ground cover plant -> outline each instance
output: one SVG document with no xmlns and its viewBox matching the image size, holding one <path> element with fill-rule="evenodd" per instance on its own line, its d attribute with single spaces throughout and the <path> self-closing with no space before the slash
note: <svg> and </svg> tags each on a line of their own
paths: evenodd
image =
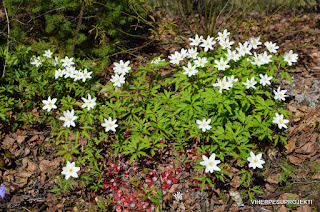
<svg viewBox="0 0 320 212">
<path fill-rule="evenodd" d="M 114 74 L 107 86 L 93 82 L 89 62 L 56 55 L 49 49 L 39 55 L 30 57 L 31 61 L 24 60 L 21 64 L 30 72 L 30 80 L 37 77 L 37 82 L 44 83 L 36 90 L 32 87 L 30 95 L 38 96 L 38 101 L 31 104 L 42 108 L 40 119 L 32 121 L 45 124 L 50 120 L 52 125 L 51 134 L 56 138 L 52 140 L 59 148 L 57 154 L 62 155 L 66 163 L 57 179 L 57 185 L 52 191 L 58 193 L 74 189 L 74 177 L 86 188 L 95 192 L 106 190 L 110 197 L 101 200 L 99 206 L 103 208 L 108 205 L 117 211 L 137 209 L 145 211 L 161 210 L 161 201 L 167 190 L 179 181 L 175 176 L 181 169 L 169 170 L 159 173 L 153 169 L 146 169 L 144 178 L 134 175 L 142 161 L 156 157 L 169 146 L 173 146 L 176 152 L 181 153 L 185 151 L 185 147 L 192 146 L 191 151 L 198 151 L 194 161 L 183 160 L 183 168 L 198 170 L 198 177 L 194 178 L 202 191 L 211 189 L 220 182 L 224 182 L 231 169 L 238 170 L 236 174 L 241 178 L 239 190 L 246 198 L 253 199 L 255 195 L 263 193 L 254 182 L 254 175 L 263 175 L 262 169 L 265 162 L 262 156 L 260 142 L 273 146 L 279 143 L 286 144 L 283 130 L 288 125 L 287 112 L 283 107 L 287 92 L 278 86 L 277 76 L 291 80 L 290 75 L 283 69 L 296 63 L 299 56 L 291 51 L 277 55 L 278 44 L 270 42 L 261 42 L 259 36 L 235 45 L 227 30 L 218 33 L 218 38 L 209 37 L 205 38 L 198 35 L 190 39 L 190 48 L 177 51 L 166 59 L 156 58 L 137 70 L 131 70 L 130 61 L 114 62 Z M 107 162 L 102 153 L 107 150 L 119 155 L 119 162 Z M 173 198 L 178 202 L 183 199 L 183 194 L 177 191 Z M 159 69 L 170 70 L 169 74 L 162 76 Z M 157 181 L 161 181 L 161 190 L 156 190 Z M 22 84 L 36 87 L 35 83 Z M 43 89 L 47 85 L 52 89 Z M 3 112 L 2 117 L 7 117 Z"/>
</svg>

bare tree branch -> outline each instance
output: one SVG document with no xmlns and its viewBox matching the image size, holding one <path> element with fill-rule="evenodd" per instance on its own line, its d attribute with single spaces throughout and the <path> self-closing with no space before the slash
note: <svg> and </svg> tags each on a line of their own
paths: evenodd
<svg viewBox="0 0 320 212">
<path fill-rule="evenodd" d="M 82 8 L 81 8 L 78 21 L 75 33 L 73 40 L 72 51 L 71 49 L 70 57 L 72 57 L 74 53 L 76 42 L 80 29 L 81 23 L 82 23 L 82 19 L 85 7 L 85 1 L 83 1 L 82 4 Z"/>
</svg>

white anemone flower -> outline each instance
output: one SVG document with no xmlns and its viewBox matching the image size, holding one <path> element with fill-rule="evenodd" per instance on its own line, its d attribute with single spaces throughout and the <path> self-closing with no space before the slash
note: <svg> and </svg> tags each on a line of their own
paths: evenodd
<svg viewBox="0 0 320 212">
<path fill-rule="evenodd" d="M 242 56 L 243 56 L 247 54 L 252 55 L 252 53 L 250 52 L 252 48 L 252 47 L 249 42 L 246 41 L 244 44 L 239 43 L 239 47 L 236 48 L 236 49 L 241 57 Z"/>
<path fill-rule="evenodd" d="M 71 177 L 78 178 L 78 176 L 77 172 L 80 171 L 80 167 L 76 167 L 75 164 L 75 162 L 70 163 L 68 160 L 65 168 L 64 166 L 62 169 L 63 171 L 60 173 L 64 175 L 65 175 L 65 179 L 67 180 Z"/>
<path fill-rule="evenodd" d="M 198 128 L 201 129 L 204 133 L 206 130 L 210 130 L 212 127 L 209 125 L 211 121 L 211 119 L 206 120 L 204 117 L 203 121 L 198 120 L 195 122 L 199 125 Z"/>
<path fill-rule="evenodd" d="M 51 96 L 49 96 L 47 100 L 43 100 L 42 103 L 45 104 L 43 108 L 41 109 L 45 110 L 47 109 L 48 113 L 49 111 L 50 113 L 51 109 L 56 109 L 57 107 L 55 104 L 57 100 L 56 98 L 51 99 Z"/>
<path fill-rule="evenodd" d="M 222 170 L 217 166 L 221 161 L 219 160 L 215 160 L 215 156 L 216 156 L 214 152 L 208 159 L 205 155 L 202 155 L 203 160 L 201 163 L 200 161 L 200 165 L 206 166 L 205 173 L 211 172 L 212 174 L 213 172 L 214 171 L 218 171 Z"/>
<path fill-rule="evenodd" d="M 213 46 L 216 42 L 213 37 L 207 36 L 207 39 L 203 39 L 202 41 L 202 45 L 201 43 L 200 47 L 203 47 L 205 52 L 206 52 L 210 49 L 211 50 L 213 50 Z"/>
<path fill-rule="evenodd" d="M 69 66 L 65 68 L 64 73 L 64 78 L 69 78 L 67 77 L 73 78 L 74 75 L 77 70 L 76 71 L 75 67 L 71 66 Z"/>
<path fill-rule="evenodd" d="M 63 120 L 64 122 L 63 126 L 66 127 L 70 128 L 68 127 L 72 126 L 75 127 L 75 123 L 74 120 L 75 120 L 79 117 L 75 116 L 74 115 L 74 109 L 72 109 L 71 113 L 69 110 L 65 111 L 63 111 L 64 117 L 60 117 L 59 120 Z"/>
<path fill-rule="evenodd" d="M 225 75 L 222 80 L 218 79 L 217 78 L 218 82 L 213 84 L 214 87 L 220 87 L 219 92 L 220 93 L 222 93 L 222 89 L 230 90 L 229 89 L 233 86 L 232 82 L 233 84 L 233 80 L 229 81 L 231 80 L 227 81 L 227 77 Z"/>
<path fill-rule="evenodd" d="M 159 58 L 161 57 L 156 57 L 158 58 L 155 58 L 149 63 L 159 65 L 159 62 L 163 62 L 166 60 Z"/>
<path fill-rule="evenodd" d="M 277 113 L 275 113 L 276 117 L 273 117 L 273 123 L 278 124 L 278 128 L 280 129 L 284 128 L 287 129 L 287 128 L 286 124 L 289 123 L 289 120 L 283 118 L 285 117 L 281 114 L 280 115 Z"/>
<path fill-rule="evenodd" d="M 96 97 L 94 98 L 93 99 L 89 93 L 88 95 L 88 99 L 83 98 L 81 99 L 85 102 L 84 103 L 81 107 L 84 108 L 88 107 L 87 108 L 89 111 L 92 107 L 92 110 L 96 104 Z"/>
<path fill-rule="evenodd" d="M 192 48 L 188 49 L 188 52 L 187 57 L 190 58 L 196 59 L 198 54 L 199 54 L 196 47 L 194 48 Z"/>
<path fill-rule="evenodd" d="M 73 59 L 75 59 L 73 57 L 69 58 L 68 58 L 66 55 L 64 59 L 61 59 L 62 64 L 63 62 L 62 66 L 66 67 L 70 67 L 70 66 L 74 65 Z"/>
<path fill-rule="evenodd" d="M 178 202 L 183 200 L 183 194 L 180 192 L 178 192 L 173 195 L 176 201 Z"/>
<path fill-rule="evenodd" d="M 293 53 L 293 52 L 291 49 L 288 53 L 287 51 L 283 57 L 283 60 L 289 64 L 291 66 L 293 62 L 297 62 L 298 58 L 298 54 Z"/>
<path fill-rule="evenodd" d="M 230 76 L 232 77 L 227 77 L 228 83 L 229 83 L 229 87 L 232 88 L 233 87 L 233 83 L 238 81 L 237 77 L 236 79 L 234 75 Z"/>
<path fill-rule="evenodd" d="M 231 49 L 231 45 L 235 42 L 233 41 L 229 41 L 229 38 L 224 39 L 226 40 L 221 40 L 219 43 L 219 44 L 222 48 L 223 49 L 227 49 L 225 48 L 230 49 Z"/>
<path fill-rule="evenodd" d="M 273 61 L 271 59 L 272 57 L 272 55 L 268 55 L 266 50 L 265 52 L 264 50 L 263 54 L 260 54 L 262 58 L 263 64 L 267 64 Z"/>
<path fill-rule="evenodd" d="M 229 61 L 231 60 L 238 61 L 240 57 L 239 53 L 238 55 L 236 50 L 232 51 L 229 49 L 227 49 L 227 54 L 226 54 L 228 62 Z"/>
<path fill-rule="evenodd" d="M 228 37 L 230 34 L 231 33 L 226 30 L 228 29 L 223 29 L 225 30 L 221 33 L 222 32 L 218 32 L 218 37 L 216 39 L 220 41 L 228 39 Z"/>
<path fill-rule="evenodd" d="M 191 41 L 190 45 L 193 46 L 198 46 L 201 42 L 203 38 L 203 36 L 198 37 L 200 36 L 197 34 L 196 35 L 194 39 L 193 38 L 189 38 L 190 42 Z"/>
<path fill-rule="evenodd" d="M 43 56 L 48 58 L 52 58 L 53 51 L 52 53 L 50 49 L 49 50 L 45 50 L 45 54 L 44 52 Z"/>
<path fill-rule="evenodd" d="M 284 94 L 288 91 L 286 90 L 280 90 L 280 87 L 278 87 L 277 91 L 275 90 L 273 91 L 275 95 L 274 98 L 275 100 L 279 99 L 280 100 L 285 101 L 285 97 L 287 97 L 289 96 Z"/>
<path fill-rule="evenodd" d="M 76 70 L 72 73 L 74 74 L 70 77 L 74 79 L 74 81 L 81 80 L 83 78 L 82 75 L 84 73 L 80 72 L 82 71 Z"/>
<path fill-rule="evenodd" d="M 121 85 L 125 83 L 125 76 L 124 78 L 123 74 L 117 75 L 119 74 L 114 74 L 116 75 L 113 75 L 110 81 L 113 82 L 113 86 L 121 87 Z"/>
<path fill-rule="evenodd" d="M 274 77 L 271 76 L 270 78 L 266 73 L 265 75 L 259 74 L 260 78 L 260 84 L 264 85 L 262 86 L 271 85 L 271 84 L 270 80 Z"/>
<path fill-rule="evenodd" d="M 33 60 L 29 63 L 36 66 L 37 67 L 38 67 L 43 64 L 42 63 L 40 56 L 36 57 L 35 56 L 31 59 Z"/>
<path fill-rule="evenodd" d="M 219 70 L 223 70 L 224 71 L 225 69 L 231 67 L 228 65 L 228 61 L 226 60 L 225 62 L 224 60 L 221 56 L 220 61 L 216 60 L 214 61 L 216 65 L 213 66 L 215 67 Z"/>
<path fill-rule="evenodd" d="M 101 124 L 101 126 L 105 127 L 105 132 L 107 132 L 111 130 L 114 132 L 116 132 L 116 127 L 118 127 L 118 125 L 116 123 L 117 119 L 113 120 L 112 120 L 110 116 L 108 119 L 104 119 L 104 123 Z"/>
<path fill-rule="evenodd" d="M 255 85 L 257 82 L 256 82 L 254 77 L 252 77 L 250 81 L 248 78 L 246 83 L 244 82 L 241 83 L 247 86 L 246 87 L 247 89 L 251 88 L 255 89 L 256 88 Z"/>
<path fill-rule="evenodd" d="M 277 53 L 277 49 L 280 47 L 275 44 L 276 43 L 269 42 L 265 42 L 264 44 L 270 53 Z"/>
<path fill-rule="evenodd" d="M 198 57 L 197 60 L 194 61 L 195 65 L 198 67 L 205 67 L 205 66 L 208 62 L 207 58 L 205 57 L 201 57 L 203 58 Z"/>
<path fill-rule="evenodd" d="M 92 72 L 88 72 L 86 68 L 85 68 L 82 73 L 82 80 L 84 83 L 87 79 L 91 79 L 92 78 L 91 73 L 92 75 Z"/>
<path fill-rule="evenodd" d="M 259 45 L 263 44 L 260 42 L 260 36 L 256 38 L 252 37 L 250 37 L 249 42 L 250 40 L 250 45 L 251 45 L 253 49 L 257 49 L 258 45 Z"/>
<path fill-rule="evenodd" d="M 130 63 L 130 61 L 123 62 L 125 61 L 121 60 L 120 61 L 119 63 L 114 62 L 113 65 L 114 63 L 115 67 L 113 67 L 114 72 L 118 74 L 123 74 L 124 76 L 127 72 L 128 74 L 131 69 L 131 67 L 129 67 Z"/>
<path fill-rule="evenodd" d="M 188 61 L 188 65 L 187 67 L 183 66 L 183 69 L 186 71 L 182 74 L 187 75 L 189 76 L 187 77 L 190 77 L 198 73 L 198 70 L 196 70 L 196 66 L 191 66 L 193 65 L 189 62 Z"/>
<path fill-rule="evenodd" d="M 262 168 L 263 168 L 262 164 L 266 163 L 265 162 L 262 158 L 261 160 L 262 156 L 262 154 L 260 153 L 257 155 L 256 155 L 252 152 L 250 152 L 250 156 L 252 157 L 248 157 L 247 160 L 249 163 L 249 168 L 251 168 L 256 169 L 257 167 L 261 169 Z"/>
<path fill-rule="evenodd" d="M 175 64 L 179 65 L 177 64 L 179 64 L 182 59 L 183 61 L 183 59 L 180 53 L 176 51 L 173 55 L 172 53 L 170 56 L 167 57 L 170 59 L 170 63 Z"/>
<path fill-rule="evenodd" d="M 183 59 L 187 57 L 188 55 L 188 50 L 183 48 L 180 50 L 181 59 L 182 58 Z"/>
<path fill-rule="evenodd" d="M 58 69 L 56 70 L 55 71 L 55 79 L 60 78 L 58 77 L 63 77 L 64 73 L 64 70 Z"/>
<path fill-rule="evenodd" d="M 59 58 L 60 57 L 56 56 L 55 57 L 52 63 L 53 63 L 54 67 L 55 66 L 59 64 Z"/>
</svg>

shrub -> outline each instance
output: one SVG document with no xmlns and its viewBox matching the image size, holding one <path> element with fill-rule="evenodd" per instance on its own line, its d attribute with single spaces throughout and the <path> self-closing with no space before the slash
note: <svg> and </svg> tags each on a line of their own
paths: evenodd
<svg viewBox="0 0 320 212">
<path fill-rule="evenodd" d="M 143 1 L 137 0 L 133 1 L 125 0 L 100 1 L 86 0 L 82 1 L 74 0 L 61 1 L 61 0 L 48 0 L 27 1 L 5 0 L 5 4 L 8 9 L 8 14 L 11 21 L 11 38 L 21 42 L 30 44 L 30 41 L 45 41 L 59 47 L 59 51 L 69 56 L 76 38 L 75 44 L 82 47 L 76 49 L 76 55 L 81 57 L 85 56 L 98 57 L 103 60 L 109 55 L 113 53 L 117 50 L 116 43 L 120 43 L 127 39 L 131 33 L 136 33 L 132 25 L 136 23 L 138 19 L 146 16 L 145 8 Z M 77 24 L 80 24 L 79 34 L 77 34 Z M 45 49 L 37 49 L 42 52 Z M 83 15 L 80 14 L 83 8 Z"/>
</svg>

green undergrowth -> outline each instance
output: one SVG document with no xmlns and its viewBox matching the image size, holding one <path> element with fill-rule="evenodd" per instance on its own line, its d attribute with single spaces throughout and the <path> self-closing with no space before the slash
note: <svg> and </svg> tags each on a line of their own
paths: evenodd
<svg viewBox="0 0 320 212">
<path fill-rule="evenodd" d="M 6 72 L 1 80 L 0 93 L 0 115 L 4 126 L 12 126 L 13 131 L 24 125 L 43 126 L 50 122 L 52 140 L 57 146 L 57 154 L 63 156 L 66 161 L 73 161 L 81 170 L 77 180 L 84 186 L 96 192 L 102 188 L 102 166 L 96 162 L 102 160 L 104 151 L 130 158 L 130 164 L 153 155 L 172 146 L 176 152 L 183 152 L 185 145 L 196 144 L 195 149 L 202 155 L 214 155 L 220 162 L 214 166 L 208 162 L 204 168 L 201 157 L 194 161 L 192 169 L 203 173 L 194 180 L 200 181 L 202 191 L 215 187 L 215 182 L 224 182 L 232 169 L 238 170 L 236 175 L 240 176 L 241 193 L 251 199 L 262 192 L 254 182 L 254 174 L 263 175 L 261 163 L 252 172 L 252 163 L 257 164 L 261 159 L 248 163 L 249 158 L 255 152 L 261 153 L 261 143 L 273 146 L 286 143 L 285 133 L 286 123 L 283 118 L 288 116 L 288 112 L 284 108 L 284 96 L 275 98 L 274 91 L 280 92 L 278 77 L 291 79 L 287 71 L 294 61 L 292 53 L 278 54 L 269 54 L 263 46 L 256 50 L 249 48 L 253 41 L 259 42 L 259 38 L 253 38 L 244 44 L 248 51 L 241 53 L 242 47 L 237 48 L 238 59 L 231 59 L 226 55 L 230 49 L 216 45 L 213 50 L 208 51 L 205 39 L 201 40 L 204 45 L 194 57 L 184 49 L 174 54 L 182 58 L 175 62 L 174 55 L 170 55 L 170 62 L 163 60 L 151 61 L 133 71 L 128 63 L 123 65 L 116 63 L 114 79 L 121 75 L 126 81 L 120 84 L 108 82 L 105 86 L 100 84 L 98 78 L 99 70 L 88 60 L 70 59 L 74 64 L 66 65 L 68 58 L 55 53 L 49 57 L 40 52 L 34 53 L 31 48 L 17 47 L 15 52 L 7 54 L 3 48 L 1 56 L 7 60 Z M 63 192 L 74 188 L 71 180 L 60 175 L 57 179 L 57 187 L 52 191 Z M 44 110 L 48 97 L 56 99 L 56 108 Z M 93 72 L 91 77 L 84 80 L 77 78 L 77 74 L 82 74 L 86 71 Z M 88 101 L 89 96 L 95 98 L 92 108 L 84 106 L 84 101 Z M 33 108 L 40 112 L 38 117 L 31 114 Z M 75 112 L 69 120 L 66 114 L 71 111 Z M 202 64 L 198 64 L 199 58 L 208 60 Z M 262 75 L 271 78 L 263 83 Z M 67 76 L 68 69 L 72 69 L 72 74 Z M 219 170 L 207 172 L 211 167 Z M 284 115 L 279 120 L 276 118 L 279 114 Z M 248 54 L 254 50 L 259 54 Z M 107 122 L 112 119 L 113 123 Z M 62 71 L 60 76 L 58 70 Z M 263 54 L 268 55 L 267 59 Z"/>
</svg>

